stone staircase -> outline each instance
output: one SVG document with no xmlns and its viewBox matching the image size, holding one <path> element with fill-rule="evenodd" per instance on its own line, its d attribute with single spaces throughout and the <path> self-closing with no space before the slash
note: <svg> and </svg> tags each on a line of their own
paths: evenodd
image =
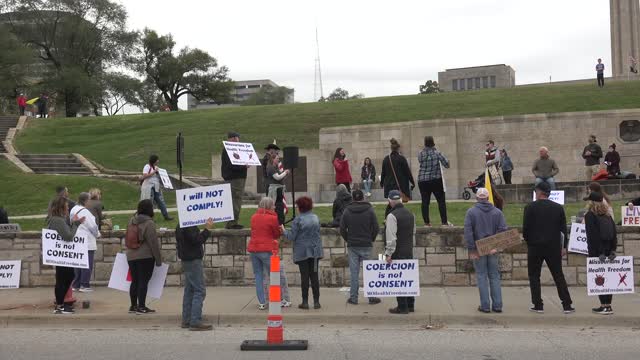
<svg viewBox="0 0 640 360">
<path fill-rule="evenodd" d="M 10 128 L 16 128 L 18 121 L 18 116 L 0 116 L 0 153 L 5 153 L 8 151 L 4 147 L 3 142 L 6 138 Z"/>
<path fill-rule="evenodd" d="M 68 154 L 20 154 L 16 156 L 27 166 L 32 169 L 34 173 L 43 174 L 88 175 L 92 175 L 92 171 L 83 165 L 74 155 Z"/>
</svg>

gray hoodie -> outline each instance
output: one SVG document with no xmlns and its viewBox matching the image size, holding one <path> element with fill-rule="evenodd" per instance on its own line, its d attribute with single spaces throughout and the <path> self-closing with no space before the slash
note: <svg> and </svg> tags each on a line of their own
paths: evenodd
<svg viewBox="0 0 640 360">
<path fill-rule="evenodd" d="M 486 200 L 482 201 L 479 201 L 470 209 L 466 213 L 464 224 L 464 236 L 468 250 L 476 250 L 476 246 L 475 241 L 488 237 L 507 230 L 508 229 L 506 223 L 503 213 Z"/>
<path fill-rule="evenodd" d="M 162 259 L 160 249 L 160 242 L 157 236 L 155 223 L 153 221 L 148 215 L 136 215 L 130 220 L 129 224 L 135 224 L 139 226 L 138 235 L 140 243 L 140 247 L 136 249 L 127 249 L 126 253 L 128 261 L 152 258 L 155 260 L 156 266 L 160 266 L 162 263 Z"/>
</svg>

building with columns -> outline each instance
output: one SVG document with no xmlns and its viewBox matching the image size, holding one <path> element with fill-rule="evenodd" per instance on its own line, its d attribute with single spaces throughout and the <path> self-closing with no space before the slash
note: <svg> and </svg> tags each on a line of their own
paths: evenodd
<svg viewBox="0 0 640 360">
<path fill-rule="evenodd" d="M 640 61 L 640 2 L 637 0 L 610 0 L 610 16 L 611 50 L 612 78 L 632 76 L 637 77 L 637 74 L 630 74 L 630 56 Z"/>
</svg>

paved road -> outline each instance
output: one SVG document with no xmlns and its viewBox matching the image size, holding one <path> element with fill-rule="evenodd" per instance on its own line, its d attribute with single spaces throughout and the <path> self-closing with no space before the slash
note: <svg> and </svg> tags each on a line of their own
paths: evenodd
<svg viewBox="0 0 640 360">
<path fill-rule="evenodd" d="M 109 329 L 103 330 L 67 329 L 63 330 L 47 329 L 0 329 L 0 359 L 25 360 L 134 359 L 138 360 L 191 359 L 346 359 L 350 360 L 379 359 L 427 359 L 486 360 L 515 359 L 519 360 L 552 359 L 600 360 L 604 358 L 619 359 L 637 359 L 640 348 L 640 329 L 618 329 L 604 328 L 599 330 L 574 328 L 536 329 L 510 329 L 488 328 L 446 329 L 427 330 L 419 327 L 383 328 L 309 327 L 287 329 L 286 338 L 310 340 L 310 348 L 306 353 L 294 352 L 241 352 L 238 347 L 242 340 L 264 337 L 264 330 L 252 328 L 219 328 L 212 332 L 195 333 L 173 329 Z"/>
</svg>

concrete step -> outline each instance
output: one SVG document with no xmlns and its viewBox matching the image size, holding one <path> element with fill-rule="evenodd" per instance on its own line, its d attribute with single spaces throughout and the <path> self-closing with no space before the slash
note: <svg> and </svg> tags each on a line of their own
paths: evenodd
<svg viewBox="0 0 640 360">
<path fill-rule="evenodd" d="M 21 158 L 28 159 L 39 158 L 46 159 L 61 158 L 72 159 L 76 159 L 74 155 L 68 154 L 20 154 L 19 157 Z"/>
<path fill-rule="evenodd" d="M 92 174 L 91 170 L 87 168 L 81 163 L 72 154 L 21 154 L 17 157 L 36 173 L 43 174 L 73 174 L 88 175 Z"/>
</svg>

